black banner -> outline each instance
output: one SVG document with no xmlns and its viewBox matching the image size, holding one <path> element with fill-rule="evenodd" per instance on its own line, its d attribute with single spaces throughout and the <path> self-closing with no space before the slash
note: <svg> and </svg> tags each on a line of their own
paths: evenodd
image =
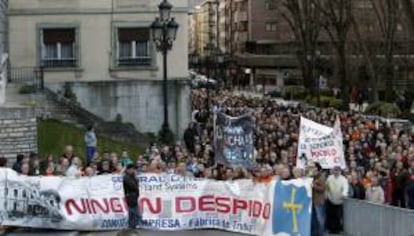
<svg viewBox="0 0 414 236">
<path fill-rule="evenodd" d="M 238 117 L 230 117 L 221 112 L 215 112 L 214 137 L 214 144 L 216 160 L 217 163 L 232 167 L 238 166 L 242 166 L 246 168 L 252 168 L 255 162 L 254 157 L 253 128 L 253 123 L 252 116 L 249 114 Z"/>
</svg>

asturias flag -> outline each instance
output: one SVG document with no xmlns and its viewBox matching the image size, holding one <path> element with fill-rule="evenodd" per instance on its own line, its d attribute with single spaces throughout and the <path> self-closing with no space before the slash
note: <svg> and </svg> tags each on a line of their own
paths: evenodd
<svg viewBox="0 0 414 236">
<path fill-rule="evenodd" d="M 275 185 L 272 230 L 274 235 L 279 234 L 285 234 L 293 236 L 311 236 L 311 206 L 312 201 L 305 186 L 298 187 L 292 181 L 278 181 Z"/>
</svg>

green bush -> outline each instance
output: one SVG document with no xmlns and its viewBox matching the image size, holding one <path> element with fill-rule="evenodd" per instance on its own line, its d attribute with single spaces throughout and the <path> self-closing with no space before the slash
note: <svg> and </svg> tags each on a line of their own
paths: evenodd
<svg viewBox="0 0 414 236">
<path fill-rule="evenodd" d="M 22 86 L 19 90 L 19 94 L 31 94 L 36 93 L 37 90 L 35 86 L 31 85 L 24 85 L 26 86 Z"/>
<path fill-rule="evenodd" d="M 371 104 L 366 108 L 365 112 L 366 114 L 382 116 L 387 117 L 397 117 L 401 114 L 401 110 L 393 103 L 381 102 L 376 102 Z"/>
<path fill-rule="evenodd" d="M 324 96 L 320 96 L 320 107 L 326 108 L 331 107 L 337 109 L 341 109 L 343 103 L 341 99 L 338 99 L 334 97 Z M 304 101 L 309 104 L 315 106 L 319 105 L 318 104 L 318 99 L 317 97 L 307 96 Z"/>
<path fill-rule="evenodd" d="M 76 102 L 77 100 L 76 94 L 74 92 L 72 88 L 72 85 L 69 83 L 65 83 L 63 89 L 64 94 L 63 94 L 65 98 L 66 98 L 72 101 Z"/>
<path fill-rule="evenodd" d="M 320 95 L 322 96 L 329 97 L 334 97 L 334 93 L 333 92 L 331 89 L 324 89 L 320 91 Z"/>
<path fill-rule="evenodd" d="M 309 92 L 304 88 L 300 86 L 289 86 L 291 87 L 286 87 L 283 91 L 283 98 L 286 100 L 304 100 L 309 94 Z"/>
</svg>

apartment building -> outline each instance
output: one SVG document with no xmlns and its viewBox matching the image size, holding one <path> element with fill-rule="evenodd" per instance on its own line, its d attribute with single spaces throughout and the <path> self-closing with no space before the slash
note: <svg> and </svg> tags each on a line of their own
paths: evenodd
<svg viewBox="0 0 414 236">
<path fill-rule="evenodd" d="M 295 41 L 295 36 L 286 20 L 281 13 L 282 8 L 272 0 L 220 0 L 219 16 L 221 20 L 219 30 L 222 51 L 228 53 L 237 66 L 234 72 L 233 84 L 241 84 L 245 86 L 266 85 L 268 89 L 293 84 L 303 84 L 303 79 L 296 54 L 300 48 Z M 414 76 L 410 69 L 413 63 L 411 55 L 414 55 L 414 42 L 410 37 L 405 18 L 401 14 L 396 29 L 394 54 L 396 78 L 400 80 L 397 84 L 407 84 L 407 81 L 414 80 Z M 361 36 L 368 46 L 376 45 L 378 47 L 385 42 L 381 32 L 378 15 L 374 14 L 375 10 L 372 1 L 359 0 L 354 3 L 353 13 L 360 27 Z M 321 30 L 317 49 L 322 55 L 324 68 L 319 71 L 326 78 L 331 79 L 331 84 L 339 82 L 332 80 L 335 76 L 334 66 L 335 60 L 335 52 L 330 39 L 324 30 Z M 350 60 L 352 66 L 361 69 L 355 70 L 350 70 L 350 78 L 355 78 L 355 82 L 360 82 L 368 79 L 361 52 L 361 45 L 356 36 L 353 27 L 348 34 L 348 51 L 356 60 Z M 383 52 L 372 52 L 380 54 L 374 57 L 377 61 L 377 67 L 381 66 L 381 58 L 384 58 Z M 398 11 L 401 12 L 401 4 Z M 204 40 L 201 45 L 205 44 Z"/>
<path fill-rule="evenodd" d="M 29 5 L 26 0 L 14 0 L 9 2 L 8 10 L 9 22 L 10 61 L 11 69 L 15 71 L 24 68 L 43 68 L 46 87 L 57 91 L 62 90 L 64 84 L 70 84 L 83 108 L 106 120 L 114 120 L 119 113 L 125 122 L 132 122 L 141 132 L 158 132 L 162 123 L 163 100 L 162 85 L 163 66 L 161 53 L 157 52 L 151 36 L 150 25 L 158 15 L 158 4 L 162 1 L 134 0 L 31 0 Z M 188 1 L 176 0 L 168 0 L 173 6 L 171 14 L 179 25 L 177 37 L 168 56 L 168 65 L 170 125 L 178 135 L 184 130 L 190 117 L 190 111 L 188 73 Z"/>
</svg>

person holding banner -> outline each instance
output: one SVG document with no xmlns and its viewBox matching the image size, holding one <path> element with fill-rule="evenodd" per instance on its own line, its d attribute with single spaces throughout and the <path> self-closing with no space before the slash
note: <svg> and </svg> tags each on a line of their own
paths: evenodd
<svg viewBox="0 0 414 236">
<path fill-rule="evenodd" d="M 123 180 L 125 195 L 126 200 L 128 207 L 128 213 L 129 219 L 128 224 L 130 229 L 136 229 L 139 224 L 141 224 L 142 219 L 138 204 L 139 192 L 139 188 L 138 181 L 136 177 L 137 173 L 136 172 L 136 168 L 134 164 L 131 164 L 127 165 L 125 174 Z"/>
<path fill-rule="evenodd" d="M 332 175 L 327 178 L 327 199 L 328 197 L 327 204 L 327 227 L 330 233 L 335 234 L 339 234 L 343 229 L 343 204 L 345 199 L 348 195 L 349 185 L 348 181 L 341 173 L 341 166 L 335 166 L 332 171 Z"/>
<path fill-rule="evenodd" d="M 326 214 L 325 201 L 326 197 L 325 195 L 326 185 L 325 178 L 322 172 L 322 168 L 320 164 L 316 162 L 312 164 L 314 166 L 310 166 L 311 171 L 310 176 L 314 177 L 313 178 L 312 193 L 313 202 L 312 217 L 312 236 L 325 236 L 325 226 Z"/>
</svg>

